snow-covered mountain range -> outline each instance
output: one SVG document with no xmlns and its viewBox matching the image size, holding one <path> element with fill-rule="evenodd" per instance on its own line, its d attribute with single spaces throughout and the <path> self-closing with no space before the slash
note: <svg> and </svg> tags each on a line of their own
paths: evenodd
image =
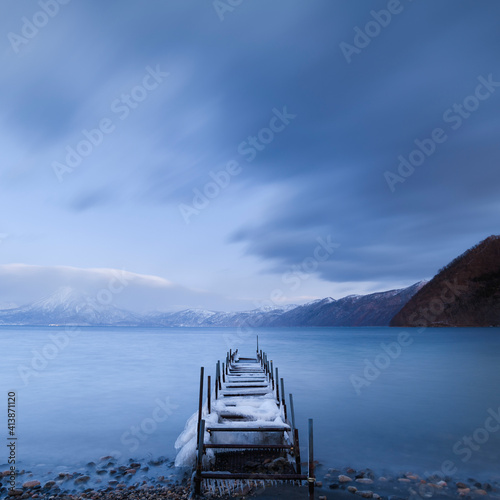
<svg viewBox="0 0 500 500">
<path fill-rule="evenodd" d="M 299 306 L 267 307 L 241 312 L 220 312 L 201 309 L 188 309 L 176 312 L 159 312 L 147 314 L 139 314 L 118 308 L 112 304 L 112 299 L 105 293 L 93 297 L 68 287 L 60 288 L 53 294 L 43 299 L 21 307 L 0 310 L 0 325 L 40 325 L 120 326 L 169 327 L 231 327 L 248 326 L 252 327 L 267 326 L 388 326 L 392 318 L 426 282 L 419 282 L 407 288 L 359 296 L 349 296 L 338 300 L 327 298 Z"/>
</svg>

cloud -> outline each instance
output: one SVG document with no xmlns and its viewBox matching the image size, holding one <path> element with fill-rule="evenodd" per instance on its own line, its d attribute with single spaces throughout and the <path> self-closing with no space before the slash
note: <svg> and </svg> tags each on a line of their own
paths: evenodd
<svg viewBox="0 0 500 500">
<path fill-rule="evenodd" d="M 65 286 L 96 297 L 102 290 L 111 290 L 114 306 L 139 312 L 180 310 L 187 308 L 211 308 L 223 306 L 239 309 L 246 307 L 243 303 L 200 290 L 195 290 L 180 286 L 161 277 L 134 273 L 117 269 L 84 269 L 67 266 L 40 266 L 21 264 L 0 265 L 0 305 L 9 307 L 25 305 L 48 296 Z"/>
</svg>

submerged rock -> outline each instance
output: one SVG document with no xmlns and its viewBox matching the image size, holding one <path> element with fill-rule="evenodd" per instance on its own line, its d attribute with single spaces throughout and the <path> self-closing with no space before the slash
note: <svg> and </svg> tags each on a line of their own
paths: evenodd
<svg viewBox="0 0 500 500">
<path fill-rule="evenodd" d="M 339 482 L 342 483 L 352 482 L 354 480 L 348 476 L 344 475 L 339 475 L 338 478 Z"/>
</svg>

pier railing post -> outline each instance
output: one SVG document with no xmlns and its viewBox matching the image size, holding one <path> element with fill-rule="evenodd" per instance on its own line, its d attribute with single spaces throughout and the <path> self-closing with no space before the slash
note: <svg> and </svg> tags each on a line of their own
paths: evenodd
<svg viewBox="0 0 500 500">
<path fill-rule="evenodd" d="M 298 430 L 296 427 L 294 430 L 294 447 L 296 464 L 296 468 L 297 474 L 301 475 L 301 461 L 300 452 L 299 435 Z"/>
<path fill-rule="evenodd" d="M 276 366 L 276 396 L 278 403 L 280 402 L 279 387 L 279 376 L 278 369 Z"/>
<path fill-rule="evenodd" d="M 287 419 L 287 412 L 285 398 L 284 383 L 284 379 L 282 378 L 280 379 L 281 387 L 281 403 L 283 408 L 284 414 L 284 418 L 286 422 Z"/>
<path fill-rule="evenodd" d="M 198 448 L 196 469 L 195 484 L 195 494 L 200 496 L 201 492 L 201 485 L 202 479 L 201 475 L 202 471 L 202 464 L 204 448 L 204 440 L 205 424 L 205 420 L 202 419 L 198 428 Z"/>
<path fill-rule="evenodd" d="M 314 500 L 314 487 L 315 483 L 314 470 L 313 445 L 313 419 L 309 419 L 308 423 L 309 431 L 309 445 L 308 476 L 309 492 L 309 496 L 310 500 Z"/>
<path fill-rule="evenodd" d="M 208 412 L 210 415 L 211 411 L 211 377 L 212 376 L 208 375 L 207 384 L 207 400 Z"/>
<path fill-rule="evenodd" d="M 222 380 L 225 384 L 225 376 L 226 372 L 225 369 L 225 365 L 226 364 L 222 363 Z"/>
<path fill-rule="evenodd" d="M 219 386 L 218 382 L 219 372 L 218 367 L 218 363 L 216 363 L 216 368 L 215 385 L 215 398 L 217 401 L 218 397 L 218 390 Z"/>
<path fill-rule="evenodd" d="M 275 386 L 274 385 L 274 372 L 273 361 L 271 360 L 270 364 L 271 370 L 270 368 L 270 373 L 272 385 L 272 390 L 274 391 Z"/>
<path fill-rule="evenodd" d="M 290 392 L 289 396 L 290 402 L 290 409 L 291 419 L 292 429 L 294 432 L 295 428 L 295 422 L 294 407 L 293 400 L 293 396 Z"/>
<path fill-rule="evenodd" d="M 204 373 L 204 367 L 201 367 L 200 378 L 200 382 L 199 401 L 198 422 L 198 434 L 197 438 L 199 441 L 199 435 L 200 423 L 202 419 L 203 394 Z"/>
</svg>

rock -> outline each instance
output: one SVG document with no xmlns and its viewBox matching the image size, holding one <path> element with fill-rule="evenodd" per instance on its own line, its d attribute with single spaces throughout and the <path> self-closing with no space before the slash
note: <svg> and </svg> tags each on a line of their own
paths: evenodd
<svg viewBox="0 0 500 500">
<path fill-rule="evenodd" d="M 460 496 L 464 496 L 469 494 L 471 490 L 467 487 L 468 488 L 460 488 L 458 489 L 458 493 Z"/>
<path fill-rule="evenodd" d="M 338 478 L 339 482 L 342 483 L 352 482 L 353 480 L 349 476 L 343 475 L 339 475 Z"/>
<path fill-rule="evenodd" d="M 410 483 L 411 481 L 410 479 L 406 478 L 398 478 L 398 481 L 401 482 Z"/>
<path fill-rule="evenodd" d="M 21 490 L 15 489 L 13 490 L 9 490 L 8 496 L 19 496 L 23 495 L 23 491 Z"/>
<path fill-rule="evenodd" d="M 136 462 L 134 462 L 130 464 L 130 467 L 136 469 L 137 469 L 141 468 L 141 464 Z"/>
<path fill-rule="evenodd" d="M 387 482 L 387 478 L 383 476 L 382 476 L 378 478 L 378 481 L 383 482 Z"/>
<path fill-rule="evenodd" d="M 373 484 L 373 480 L 368 478 L 359 478 L 355 480 L 357 481 L 356 482 L 364 484 Z"/>
<path fill-rule="evenodd" d="M 40 482 L 36 480 L 31 480 L 33 481 L 28 481 L 23 484 L 23 488 L 25 488 L 29 489 L 34 488 L 40 486 Z"/>
<path fill-rule="evenodd" d="M 358 490 L 357 492 L 356 490 L 356 494 L 364 498 L 372 498 L 373 496 L 373 492 L 368 490 L 364 491 Z"/>
<path fill-rule="evenodd" d="M 419 476 L 412 474 L 406 474 L 405 477 L 411 480 L 418 480 L 420 479 Z"/>
<path fill-rule="evenodd" d="M 109 456 L 104 456 L 99 459 L 101 461 L 111 460 L 115 458 L 114 457 L 107 455 Z"/>
<path fill-rule="evenodd" d="M 380 500 L 381 498 L 381 496 L 375 493 L 374 492 L 373 497 L 375 500 Z"/>
<path fill-rule="evenodd" d="M 133 475 L 137 473 L 136 469 L 132 468 L 130 469 L 126 469 L 125 472 L 127 474 Z"/>
<path fill-rule="evenodd" d="M 321 488 L 323 485 L 321 481 L 316 481 L 316 487 Z"/>
<path fill-rule="evenodd" d="M 318 500 L 327 500 L 327 497 L 325 496 L 320 496 L 319 495 Z"/>
<path fill-rule="evenodd" d="M 488 483 L 484 483 L 482 486 L 482 490 L 483 489 L 487 491 L 491 491 L 492 490 L 492 486 Z"/>
<path fill-rule="evenodd" d="M 54 481 L 49 481 L 42 487 L 45 489 L 49 489 L 53 487 L 54 485 L 55 487 L 56 482 Z"/>
<path fill-rule="evenodd" d="M 339 488 L 339 484 L 335 483 L 333 483 L 329 485 L 329 488 L 332 489 L 337 489 Z"/>
<path fill-rule="evenodd" d="M 350 474 L 354 474 L 356 471 L 353 469 L 349 467 L 346 470 L 347 473 Z"/>
<path fill-rule="evenodd" d="M 486 491 L 482 489 L 478 489 L 473 491 L 473 494 L 482 495 L 488 495 L 487 491 Z"/>
<path fill-rule="evenodd" d="M 351 493 L 356 493 L 357 489 L 357 488 L 353 486 L 350 486 L 346 489 Z"/>
<path fill-rule="evenodd" d="M 437 481 L 436 485 L 441 488 L 446 487 L 447 487 L 447 485 L 446 481 L 442 480 L 438 482 Z"/>
<path fill-rule="evenodd" d="M 469 487 L 464 483 L 462 482 L 457 482 L 456 484 L 457 488 L 461 489 L 465 489 Z"/>
<path fill-rule="evenodd" d="M 107 482 L 109 483 L 107 484 L 111 484 L 109 485 L 113 486 L 118 484 L 118 481 L 116 480 L 111 480 Z"/>
<path fill-rule="evenodd" d="M 247 485 L 245 485 L 242 489 L 238 488 L 236 490 L 233 494 L 233 496 L 243 496 L 248 495 L 248 494 L 250 491 L 250 487 Z"/>
<path fill-rule="evenodd" d="M 75 484 L 82 484 L 87 482 L 90 480 L 90 476 L 86 475 L 82 476 L 81 476 L 75 479 Z"/>
<path fill-rule="evenodd" d="M 98 469 L 97 471 L 96 469 L 96 474 L 100 475 L 107 474 L 107 471 L 104 469 Z"/>
</svg>

